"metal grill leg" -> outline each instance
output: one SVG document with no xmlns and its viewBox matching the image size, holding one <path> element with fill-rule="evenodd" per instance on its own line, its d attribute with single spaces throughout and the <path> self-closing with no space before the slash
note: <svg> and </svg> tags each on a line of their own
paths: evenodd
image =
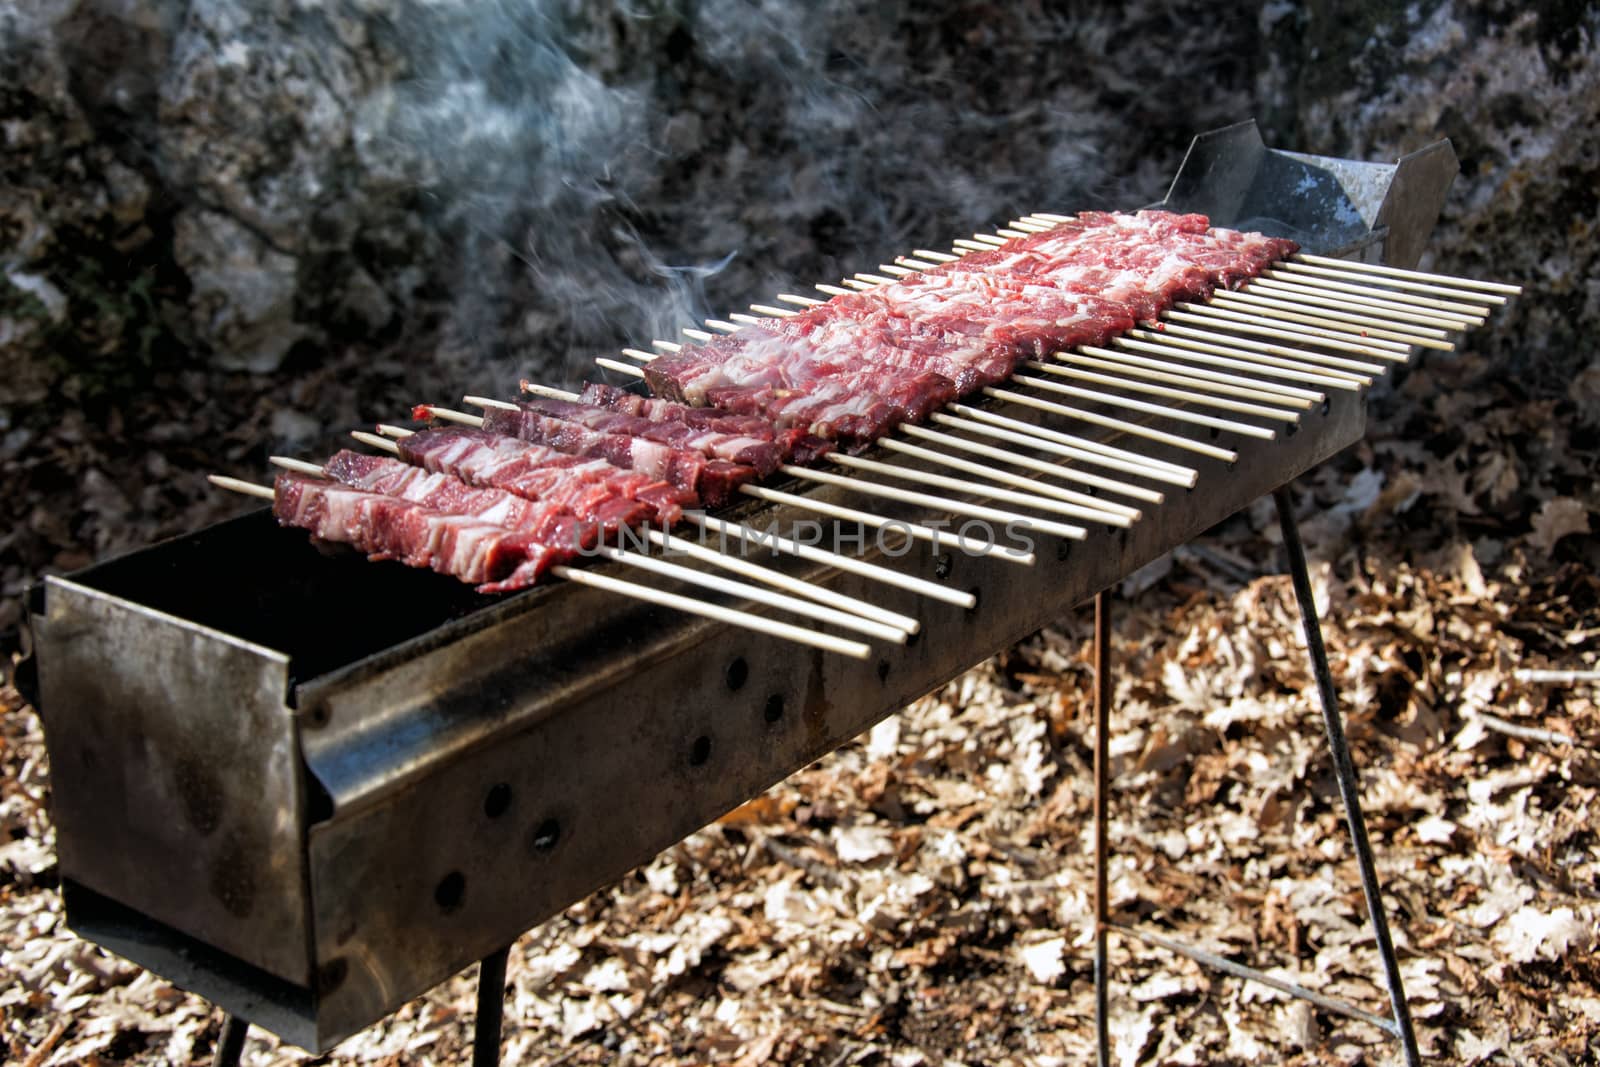
<svg viewBox="0 0 1600 1067">
<path fill-rule="evenodd" d="M 213 1067 L 237 1067 L 240 1061 L 249 1023 L 230 1014 L 225 1016 L 217 1044 L 214 1052 Z"/>
<path fill-rule="evenodd" d="M 1108 950 L 1109 901 L 1108 894 L 1108 734 L 1113 685 L 1110 675 L 1111 649 L 1110 595 L 1103 591 L 1095 596 L 1095 674 L 1094 827 L 1095 867 L 1094 906 L 1095 914 L 1094 949 L 1095 1012 L 1098 1067 L 1110 1067 L 1110 1050 L 1108 1000 L 1109 973 Z"/>
<path fill-rule="evenodd" d="M 480 966 L 472 1061 L 473 1067 L 498 1067 L 505 995 L 505 978 L 510 945 L 482 959 Z"/>
<path fill-rule="evenodd" d="M 1394 1032 L 1401 1041 L 1408 1066 L 1419 1067 L 1421 1062 L 1414 1029 L 1403 989 L 1402 980 L 1386 917 L 1371 848 L 1360 803 L 1358 784 L 1337 704 L 1337 698 L 1318 621 L 1303 548 L 1293 513 L 1293 503 L 1287 485 L 1274 491 L 1274 499 L 1289 560 L 1291 576 L 1318 691 L 1337 780 L 1357 858 L 1369 916 L 1385 973 L 1393 1012 Z"/>
</svg>

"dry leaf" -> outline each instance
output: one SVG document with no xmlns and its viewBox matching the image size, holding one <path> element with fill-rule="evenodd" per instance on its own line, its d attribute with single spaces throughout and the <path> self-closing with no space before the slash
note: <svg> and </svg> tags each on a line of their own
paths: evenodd
<svg viewBox="0 0 1600 1067">
<path fill-rule="evenodd" d="M 1586 534 L 1590 532 L 1588 512 L 1582 503 L 1570 497 L 1557 497 L 1545 501 L 1532 519 L 1532 531 L 1527 540 L 1547 557 L 1553 553 L 1555 546 L 1562 538 L 1572 534 Z"/>
</svg>

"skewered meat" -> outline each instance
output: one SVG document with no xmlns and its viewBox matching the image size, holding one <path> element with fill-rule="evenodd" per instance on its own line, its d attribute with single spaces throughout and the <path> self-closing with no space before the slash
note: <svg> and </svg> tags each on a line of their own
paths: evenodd
<svg viewBox="0 0 1600 1067">
<path fill-rule="evenodd" d="M 571 455 L 605 459 L 618 467 L 660 479 L 690 494 L 704 506 L 717 507 L 727 502 L 741 486 L 758 478 L 756 467 L 707 457 L 702 451 L 679 449 L 644 437 L 592 429 L 581 423 L 552 417 L 533 409 L 534 405 L 526 402 L 516 410 L 490 406 L 485 412 L 483 426 L 487 431 L 543 445 Z M 632 418 L 596 409 L 589 410 L 621 419 Z"/>
<path fill-rule="evenodd" d="M 498 525 L 469 516 L 444 513 L 401 498 L 291 472 L 281 472 L 275 482 L 274 513 L 281 523 L 304 528 L 319 540 L 349 544 L 376 560 L 394 559 L 414 567 L 431 569 L 477 585 L 481 592 L 507 591 L 532 585 L 543 572 L 572 555 L 529 534 L 510 531 Z"/>
<path fill-rule="evenodd" d="M 477 429 L 449 427 L 424 430 L 396 442 L 404 460 L 432 471 L 451 474 L 470 485 L 492 487 L 535 500 L 548 501 L 598 525 L 607 532 L 653 519 L 667 526 L 679 520 L 683 508 L 695 504 L 693 495 L 657 479 L 619 468 L 604 459 L 571 456 L 554 449 Z"/>
</svg>

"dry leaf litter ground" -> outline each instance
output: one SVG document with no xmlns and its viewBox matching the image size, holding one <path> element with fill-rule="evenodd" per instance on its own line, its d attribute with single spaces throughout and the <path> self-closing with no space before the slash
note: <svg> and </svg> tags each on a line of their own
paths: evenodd
<svg viewBox="0 0 1600 1067">
<path fill-rule="evenodd" d="M 964 676 L 515 943 L 505 1027 L 505 1063 L 1081 1064 L 1092 1057 L 1089 618 L 1078 611 Z M 1594 959 L 1600 901 L 1596 687 L 1519 683 L 1515 668 L 1595 669 L 1600 640 L 1593 484 L 1600 417 L 1600 370 L 1531 395 L 1466 355 L 1424 363 L 1378 401 L 1368 440 L 1299 483 L 1297 497 L 1411 1003 L 1431 1062 L 1572 1064 L 1600 1062 L 1600 966 Z M 1112 887 L 1117 911 L 1378 1011 L 1385 1003 L 1320 727 L 1270 503 L 1265 501 L 1123 583 L 1117 603 Z M 0 796 L 0 1016 L 10 1059 L 23 1065 L 206 1063 L 220 1019 L 205 1003 L 72 937 L 62 926 L 48 813 L 49 773 L 37 716 L 6 688 Z M 81 540 L 91 526 L 132 544 L 196 525 L 235 505 L 199 489 L 198 473 L 219 463 L 253 474 L 251 444 L 282 410 L 261 381 L 200 375 L 173 381 L 139 435 L 90 419 L 68 420 L 27 452 L 27 534 L 59 545 L 58 567 L 119 547 Z M 1394 1054 L 1372 1029 L 1115 938 L 1114 1035 L 1119 1063 L 1384 1063 Z M 455 1064 L 468 1058 L 474 985 L 469 972 L 318 1059 L 252 1033 L 245 1063 Z M 323 369 L 296 384 L 358 423 L 383 397 L 429 395 L 410 362 L 367 359 Z M 203 408 L 223 435 L 212 449 L 160 431 Z M 71 486 L 84 487 L 65 510 L 45 503 Z"/>
</svg>

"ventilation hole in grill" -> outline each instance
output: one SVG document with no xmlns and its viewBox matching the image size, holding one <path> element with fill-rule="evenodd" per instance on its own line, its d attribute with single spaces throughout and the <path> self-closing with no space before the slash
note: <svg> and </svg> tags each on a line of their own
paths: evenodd
<svg viewBox="0 0 1600 1067">
<path fill-rule="evenodd" d="M 1293 437 L 1299 431 L 1299 426 L 1297 422 L 1292 422 L 1287 424 L 1285 432 L 1285 437 Z"/>
<path fill-rule="evenodd" d="M 953 568 L 953 558 L 950 554 L 942 553 L 935 557 L 935 563 L 934 572 L 936 577 L 940 579 L 945 579 L 949 577 Z"/>
<path fill-rule="evenodd" d="M 1221 434 L 1220 428 L 1216 427 L 1211 427 L 1209 430 L 1209 439 L 1214 441 L 1220 438 Z"/>
<path fill-rule="evenodd" d="M 969 588 L 968 593 L 974 597 L 974 605 L 970 608 L 966 609 L 966 618 L 970 622 L 977 618 L 981 604 L 981 599 L 982 591 L 981 587 L 976 585 Z"/>
<path fill-rule="evenodd" d="M 512 799 L 512 790 L 509 784 L 503 782 L 494 784 L 487 790 L 484 801 L 483 808 L 485 815 L 491 819 L 496 819 L 503 815 L 510 807 Z"/>
<path fill-rule="evenodd" d="M 784 716 L 784 698 L 782 694 L 773 694 L 767 698 L 763 711 L 763 718 L 767 724 L 777 724 Z"/>
<path fill-rule="evenodd" d="M 920 642 L 921 636 L 920 628 L 918 631 L 908 634 L 905 646 L 908 649 L 915 647 Z"/>
<path fill-rule="evenodd" d="M 1056 557 L 1059 562 L 1064 562 L 1070 557 L 1072 547 L 1071 542 L 1063 539 L 1057 540 Z"/>
<path fill-rule="evenodd" d="M 1331 400 L 1329 397 L 1325 396 L 1320 405 L 1320 413 L 1324 416 L 1330 415 L 1331 410 Z"/>
<path fill-rule="evenodd" d="M 562 829 L 558 820 L 551 818 L 544 821 L 536 827 L 530 839 L 531 848 L 536 853 L 546 853 L 552 850 L 560 840 Z"/>
<path fill-rule="evenodd" d="M 747 662 L 743 657 L 736 657 L 729 665 L 726 671 L 726 680 L 730 691 L 737 691 L 743 687 L 748 679 L 749 669 Z"/>
<path fill-rule="evenodd" d="M 891 667 L 889 661 L 885 659 L 880 659 L 877 664 L 877 674 L 881 683 L 886 683 Z"/>
<path fill-rule="evenodd" d="M 458 871 L 452 871 L 439 881 L 434 893 L 434 899 L 442 912 L 448 914 L 458 910 L 463 902 L 466 884 L 465 877 Z"/>
<path fill-rule="evenodd" d="M 712 742 L 710 736 L 702 735 L 695 739 L 691 746 L 689 757 L 690 766 L 702 766 L 709 760 L 712 749 Z"/>
</svg>

